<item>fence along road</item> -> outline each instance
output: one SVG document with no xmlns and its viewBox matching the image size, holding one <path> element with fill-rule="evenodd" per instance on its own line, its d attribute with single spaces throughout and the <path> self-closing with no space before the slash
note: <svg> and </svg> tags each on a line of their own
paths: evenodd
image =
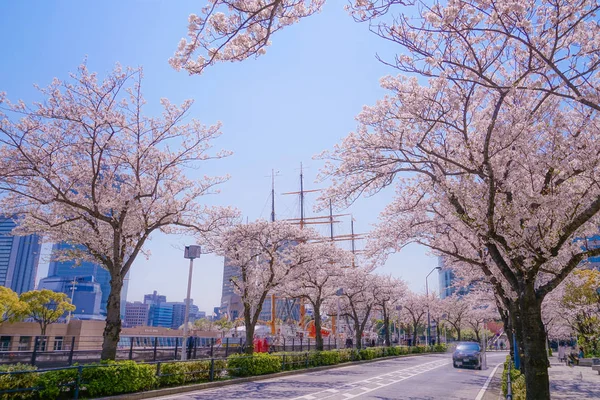
<svg viewBox="0 0 600 400">
<path fill-rule="evenodd" d="M 482 371 L 452 368 L 451 354 L 447 353 L 384 360 L 366 364 L 354 365 L 317 372 L 311 372 L 266 380 L 245 383 L 219 388 L 157 398 L 163 400 L 215 400 L 261 399 L 312 400 L 381 399 L 412 399 L 419 398 L 453 400 L 475 399 L 485 384 L 492 369 L 488 368 Z M 495 366 L 506 358 L 506 351 L 497 353 L 488 353 L 488 366 Z"/>
</svg>

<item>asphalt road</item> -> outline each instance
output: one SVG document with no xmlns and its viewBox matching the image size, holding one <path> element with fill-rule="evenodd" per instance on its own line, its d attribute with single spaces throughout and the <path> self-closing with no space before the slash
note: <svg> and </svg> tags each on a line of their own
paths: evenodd
<svg viewBox="0 0 600 400">
<path fill-rule="evenodd" d="M 505 360 L 506 352 L 488 353 L 488 368 L 481 371 L 469 369 L 456 369 L 452 367 L 451 354 L 426 355 L 388 360 L 349 366 L 318 372 L 310 372 L 271 379 L 233 385 L 219 388 L 162 397 L 158 399 L 198 400 L 255 399 L 318 400 L 377 399 L 381 400 L 392 399 L 431 400 L 435 399 L 454 400 L 475 400 L 495 366 Z"/>
</svg>

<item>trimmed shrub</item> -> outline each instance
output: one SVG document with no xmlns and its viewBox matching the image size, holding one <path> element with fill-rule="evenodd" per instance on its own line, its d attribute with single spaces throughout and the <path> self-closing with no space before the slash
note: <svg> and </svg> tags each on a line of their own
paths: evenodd
<svg viewBox="0 0 600 400">
<path fill-rule="evenodd" d="M 340 363 L 348 362 L 359 359 L 358 358 L 357 353 L 355 349 L 342 349 L 338 350 L 335 351 L 337 351 L 339 355 Z"/>
<path fill-rule="evenodd" d="M 210 380 L 210 372 L 211 360 L 202 360 L 198 361 L 161 363 L 160 375 L 158 378 L 159 387 L 183 385 L 189 383 L 205 382 Z M 218 379 L 224 370 L 226 370 L 227 365 L 225 360 L 214 360 L 214 379 Z"/>
<path fill-rule="evenodd" d="M 373 360 L 371 359 L 377 358 L 377 350 L 373 348 L 365 348 L 367 349 L 363 349 L 359 350 L 359 355 L 361 360 Z"/>
<path fill-rule="evenodd" d="M 306 352 L 279 352 L 277 353 L 273 353 L 272 355 L 280 357 L 282 364 L 282 370 L 288 371 L 291 370 L 301 369 L 306 367 Z M 313 352 L 312 354 L 317 352 Z M 309 361 L 310 364 L 310 358 Z"/>
<path fill-rule="evenodd" d="M 311 367 L 340 364 L 340 352 L 335 350 L 327 351 L 315 352 L 309 353 L 309 363 Z"/>
<path fill-rule="evenodd" d="M 161 363 L 160 375 L 158 378 L 158 385 L 161 387 L 183 385 L 186 380 L 186 375 L 187 369 L 184 363 L 178 363 L 175 362 L 171 363 Z"/>
<path fill-rule="evenodd" d="M 123 361 L 121 362 L 109 362 L 103 363 L 91 368 L 84 368 L 82 374 L 82 385 L 86 390 L 86 395 L 92 397 L 106 396 L 143 391 L 152 389 L 157 386 L 156 371 L 156 366 L 145 364 L 138 364 L 133 361 Z"/>
<path fill-rule="evenodd" d="M 72 394 L 75 389 L 78 373 L 77 369 L 73 368 L 71 369 L 48 371 L 40 374 L 38 384 L 39 388 L 39 398 L 44 399 L 73 398 Z"/>
<path fill-rule="evenodd" d="M 0 391 L 19 389 L 34 388 L 38 386 L 39 376 L 36 372 L 37 368 L 36 367 L 24 364 L 16 364 L 12 365 L 0 365 L 0 372 L 31 371 L 29 372 L 7 375 L 4 374 L 0 375 Z M 29 399 L 34 397 L 35 391 L 22 391 L 20 392 L 15 392 L 0 394 L 0 400 L 17 399 Z"/>
<path fill-rule="evenodd" d="M 236 354 L 229 356 L 228 361 L 227 369 L 230 376 L 240 377 L 261 375 L 266 374 L 280 372 L 282 369 L 282 361 L 280 356 L 264 353 L 259 353 L 251 356 L 245 355 L 238 355 Z"/>
<path fill-rule="evenodd" d="M 447 350 L 447 346 L 445 343 L 441 343 L 439 344 L 435 344 L 437 345 L 433 346 L 433 351 L 436 352 L 446 352 Z"/>
</svg>

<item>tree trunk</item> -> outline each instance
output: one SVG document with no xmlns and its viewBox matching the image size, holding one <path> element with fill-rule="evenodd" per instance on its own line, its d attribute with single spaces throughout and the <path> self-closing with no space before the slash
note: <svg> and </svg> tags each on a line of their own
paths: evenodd
<svg viewBox="0 0 600 400">
<path fill-rule="evenodd" d="M 362 347 L 362 331 L 360 327 L 360 323 L 356 320 L 355 321 L 355 333 L 356 345 L 356 349 L 360 350 Z"/>
<path fill-rule="evenodd" d="M 321 322 L 320 307 L 320 303 L 318 302 L 313 304 L 314 321 L 315 329 L 315 345 L 317 351 L 323 351 L 323 339 L 321 331 Z"/>
<path fill-rule="evenodd" d="M 511 327 L 509 327 L 505 330 L 506 336 L 507 334 L 508 348 L 511 359 L 514 359 L 514 335 L 513 331 Z"/>
<path fill-rule="evenodd" d="M 474 330 L 475 336 L 476 334 L 476 339 L 478 343 L 481 343 L 479 330 Z"/>
<path fill-rule="evenodd" d="M 385 308 L 383 309 L 384 319 L 384 325 L 385 333 L 384 338 L 385 346 L 389 347 L 390 345 L 391 347 L 390 330 L 390 323 L 389 314 Z"/>
<path fill-rule="evenodd" d="M 436 335 L 437 339 L 436 343 L 439 345 L 441 342 L 441 327 L 438 320 L 437 322 L 436 320 Z"/>
<path fill-rule="evenodd" d="M 520 359 L 522 360 L 524 355 L 523 342 L 522 320 L 521 316 L 521 312 L 519 308 L 515 302 L 509 311 L 513 335 L 516 345 L 512 352 L 518 352 Z M 521 373 L 526 374 L 527 365 L 521 361 Z"/>
<path fill-rule="evenodd" d="M 548 368 L 548 361 L 546 351 L 546 337 L 541 312 L 541 306 L 542 300 L 537 298 L 533 284 L 527 283 L 521 290 L 519 298 L 519 303 L 521 314 L 522 340 L 523 351 L 522 363 L 525 368 L 526 400 L 550 400 Z"/>
<path fill-rule="evenodd" d="M 460 341 L 461 341 L 461 328 L 459 327 L 456 328 L 457 332 L 457 340 Z"/>
<path fill-rule="evenodd" d="M 413 327 L 413 341 L 412 345 L 415 346 L 417 345 L 417 330 L 418 324 L 414 324 Z"/>
<path fill-rule="evenodd" d="M 103 335 L 103 341 L 101 355 L 101 360 L 115 360 L 121 329 L 121 317 L 120 313 L 121 301 L 121 292 L 123 285 L 123 278 L 120 276 L 115 274 L 111 274 L 110 287 L 110 292 L 108 297 L 106 309 L 107 313 L 106 319 L 106 323 Z"/>
<path fill-rule="evenodd" d="M 254 342 L 253 344 L 255 327 L 252 323 L 250 314 L 251 310 L 246 307 L 244 309 L 244 316 L 246 335 L 246 339 L 245 354 L 252 355 L 254 351 Z"/>
</svg>

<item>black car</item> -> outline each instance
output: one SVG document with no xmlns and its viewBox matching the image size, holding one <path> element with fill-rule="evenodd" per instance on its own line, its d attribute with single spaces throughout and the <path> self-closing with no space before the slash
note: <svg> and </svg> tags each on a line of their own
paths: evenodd
<svg viewBox="0 0 600 400">
<path fill-rule="evenodd" d="M 454 368 L 463 367 L 472 367 L 481 370 L 482 368 L 482 361 L 481 348 L 479 344 L 474 342 L 459 342 L 452 356 L 453 360 L 453 364 Z"/>
</svg>

